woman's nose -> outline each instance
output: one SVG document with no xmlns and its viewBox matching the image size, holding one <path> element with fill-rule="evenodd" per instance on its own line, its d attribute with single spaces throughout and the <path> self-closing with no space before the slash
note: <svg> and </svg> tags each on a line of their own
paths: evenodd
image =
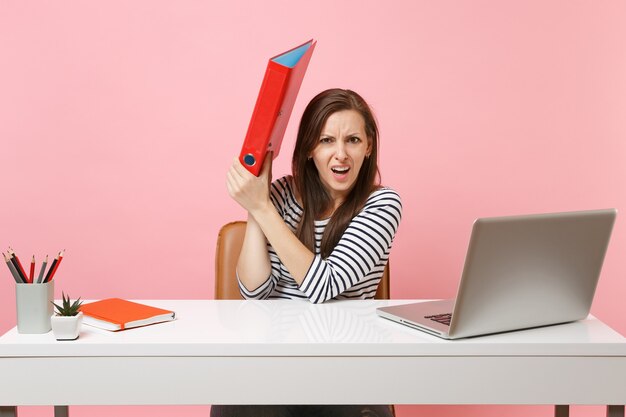
<svg viewBox="0 0 626 417">
<path fill-rule="evenodd" d="M 347 155 L 344 144 L 338 141 L 337 144 L 335 151 L 335 157 L 336 159 L 341 161 L 346 159 Z"/>
</svg>

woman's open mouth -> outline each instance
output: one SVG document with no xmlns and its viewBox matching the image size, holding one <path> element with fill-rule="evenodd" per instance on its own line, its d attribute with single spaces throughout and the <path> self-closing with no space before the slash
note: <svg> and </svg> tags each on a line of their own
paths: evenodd
<svg viewBox="0 0 626 417">
<path fill-rule="evenodd" d="M 350 169 L 350 167 L 346 166 L 344 167 L 334 167 L 330 169 L 333 173 L 335 178 L 339 180 L 342 180 L 346 178 L 348 173 Z"/>
</svg>

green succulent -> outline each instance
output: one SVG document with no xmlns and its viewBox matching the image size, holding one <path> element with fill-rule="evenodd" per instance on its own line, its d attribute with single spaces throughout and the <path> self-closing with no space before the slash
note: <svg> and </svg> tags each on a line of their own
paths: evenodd
<svg viewBox="0 0 626 417">
<path fill-rule="evenodd" d="M 66 298 L 64 293 L 62 293 L 63 304 L 60 306 L 53 302 L 52 303 L 56 309 L 58 316 L 75 316 L 79 313 L 79 309 L 82 303 L 79 298 L 72 303 L 71 304 L 69 296 Z"/>
</svg>

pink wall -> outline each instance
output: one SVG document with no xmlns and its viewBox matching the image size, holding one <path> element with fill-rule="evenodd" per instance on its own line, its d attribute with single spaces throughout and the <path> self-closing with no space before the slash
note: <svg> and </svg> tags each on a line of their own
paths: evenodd
<svg viewBox="0 0 626 417">
<path fill-rule="evenodd" d="M 317 91 L 336 86 L 355 89 L 371 102 L 378 115 L 382 136 L 381 164 L 384 183 L 397 188 L 404 200 L 404 219 L 393 250 L 393 296 L 400 298 L 434 298 L 454 295 L 473 219 L 482 216 L 611 207 L 626 209 L 626 24 L 626 3 L 619 1 L 402 1 L 387 5 L 374 1 L 321 1 L 300 6 L 277 0 L 249 3 L 151 0 L 94 2 L 4 1 L 0 3 L 0 171 L 3 199 L 0 205 L 0 248 L 12 245 L 23 258 L 44 256 L 65 248 L 68 252 L 57 277 L 57 291 L 85 298 L 212 298 L 215 235 L 221 224 L 245 216 L 225 191 L 225 173 L 244 136 L 267 57 L 313 37 L 319 41 L 293 115 L 301 114 L 304 105 Z M 624 303 L 626 264 L 619 254 L 626 252 L 626 220 L 618 218 L 592 312 L 622 333 L 626 333 Z M 419 413 L 443 415 L 550 415 L 550 407 L 399 407 L 400 417 Z M 14 286 L 4 266 L 0 272 L 0 334 L 15 325 Z M 274 174 L 287 173 L 297 123 L 291 121 Z M 171 413 L 172 408 L 116 408 L 115 415 Z M 206 415 L 207 408 L 178 407 L 179 415 Z M 111 409 L 77 408 L 74 415 L 95 415 Z M 594 408 L 579 407 L 578 415 L 600 415 Z M 40 415 L 42 409 L 33 407 L 23 415 Z"/>
</svg>

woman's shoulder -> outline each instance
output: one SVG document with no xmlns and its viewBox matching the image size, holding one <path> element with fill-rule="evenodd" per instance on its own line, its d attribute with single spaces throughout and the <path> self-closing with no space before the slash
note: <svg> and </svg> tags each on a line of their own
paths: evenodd
<svg viewBox="0 0 626 417">
<path fill-rule="evenodd" d="M 402 208 L 402 201 L 400 196 L 395 190 L 390 187 L 384 186 L 380 186 L 370 194 L 367 200 L 366 199 L 365 207 L 371 206 L 390 205 Z"/>
<path fill-rule="evenodd" d="M 286 175 L 273 181 L 271 186 L 273 191 L 275 191 L 282 195 L 295 195 L 295 185 L 294 180 L 292 175 Z"/>
<path fill-rule="evenodd" d="M 385 235 L 392 239 L 400 224 L 402 217 L 402 202 L 399 194 L 393 188 L 381 186 L 372 192 L 367 199 L 364 206 L 357 216 L 359 223 L 368 227 L 378 228 L 376 230 L 385 230 L 389 233 Z"/>
<path fill-rule="evenodd" d="M 286 175 L 273 181 L 271 185 L 271 198 L 277 208 L 292 207 L 301 210 L 300 206 L 297 201 L 295 183 L 293 177 L 290 175 Z"/>
</svg>

